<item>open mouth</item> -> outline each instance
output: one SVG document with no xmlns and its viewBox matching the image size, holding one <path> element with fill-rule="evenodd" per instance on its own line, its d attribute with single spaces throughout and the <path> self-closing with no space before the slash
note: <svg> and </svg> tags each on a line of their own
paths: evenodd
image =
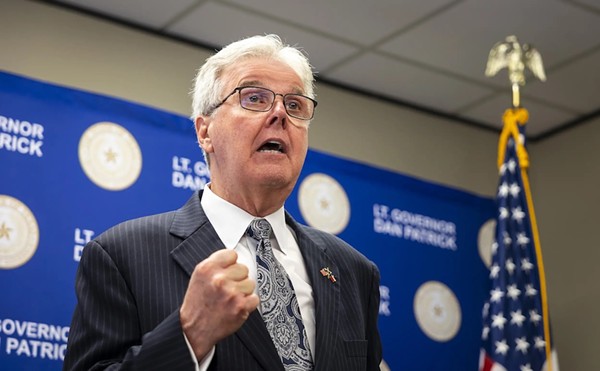
<svg viewBox="0 0 600 371">
<path fill-rule="evenodd" d="M 270 152 L 281 153 L 285 153 L 285 149 L 282 143 L 272 140 L 264 143 L 258 150 L 260 152 Z"/>
</svg>

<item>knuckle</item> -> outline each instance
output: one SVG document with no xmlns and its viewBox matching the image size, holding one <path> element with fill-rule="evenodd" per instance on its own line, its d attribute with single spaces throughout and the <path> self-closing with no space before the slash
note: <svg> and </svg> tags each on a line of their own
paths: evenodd
<svg viewBox="0 0 600 371">
<path fill-rule="evenodd" d="M 237 258 L 237 253 L 234 251 L 230 249 L 223 249 L 219 251 L 226 262 L 235 261 Z"/>
<path fill-rule="evenodd" d="M 245 277 L 248 276 L 249 272 L 249 270 L 247 266 L 243 264 L 240 264 L 239 263 L 241 272 Z"/>
<path fill-rule="evenodd" d="M 225 285 L 226 280 L 223 274 L 218 273 L 218 274 L 213 275 L 211 281 L 213 286 L 217 288 L 223 288 Z"/>
<path fill-rule="evenodd" d="M 197 275 L 201 275 L 205 274 L 213 269 L 213 262 L 209 259 L 204 260 L 199 263 L 196 265 L 192 274 Z"/>
<path fill-rule="evenodd" d="M 237 316 L 246 312 L 246 308 L 245 301 L 241 300 L 237 300 L 233 308 L 234 310 L 234 314 Z"/>
</svg>

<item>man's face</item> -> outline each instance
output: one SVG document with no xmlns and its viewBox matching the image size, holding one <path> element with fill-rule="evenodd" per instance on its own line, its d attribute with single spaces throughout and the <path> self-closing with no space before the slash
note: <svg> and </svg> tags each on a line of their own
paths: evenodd
<svg viewBox="0 0 600 371">
<path fill-rule="evenodd" d="M 254 192 L 274 191 L 279 192 L 285 198 L 289 195 L 300 173 L 308 148 L 307 122 L 288 116 L 285 110 L 282 97 L 277 95 L 273 106 L 268 112 L 258 112 L 246 110 L 240 106 L 238 93 L 234 93 L 211 116 L 197 119 L 196 126 L 200 143 L 210 158 L 211 180 L 211 189 L 217 194 L 230 201 Z M 223 98 L 237 87 L 250 86 L 265 87 L 279 94 L 296 93 L 305 93 L 301 79 L 289 66 L 279 61 L 268 59 L 253 58 L 244 60 L 229 67 L 223 73 L 224 89 L 221 93 Z"/>
</svg>

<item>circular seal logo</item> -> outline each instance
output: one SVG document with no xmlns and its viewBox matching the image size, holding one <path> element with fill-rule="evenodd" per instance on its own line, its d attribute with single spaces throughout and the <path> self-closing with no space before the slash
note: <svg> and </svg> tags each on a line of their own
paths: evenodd
<svg viewBox="0 0 600 371">
<path fill-rule="evenodd" d="M 343 188 L 335 179 L 328 175 L 321 173 L 314 173 L 305 178 L 300 186 L 299 190 L 298 199 L 300 211 L 305 221 L 311 226 L 333 234 L 337 234 L 343 231 L 349 222 L 350 216 L 350 204 L 347 196 Z"/>
<path fill-rule="evenodd" d="M 120 125 L 108 122 L 100 122 L 89 127 L 83 134 L 80 140 L 78 151 L 80 163 L 85 173 L 91 181 L 101 188 L 113 191 L 117 191 L 125 189 L 132 185 L 139 177 L 142 165 L 142 158 L 139 146 L 132 134 Z"/>
<path fill-rule="evenodd" d="M 459 330 L 461 323 L 461 309 L 458 301 L 452 290 L 442 283 L 437 281 L 430 281 L 421 285 L 417 291 L 414 298 L 413 308 L 418 325 L 425 334 L 432 339 L 439 342 L 444 342 L 453 338 Z"/>
<path fill-rule="evenodd" d="M 37 249 L 39 241 L 39 230 L 37 222 L 32 212 L 27 206 L 17 199 L 6 195 L 0 195 L 0 269 L 11 269 L 19 267 L 29 261 Z"/>
<path fill-rule="evenodd" d="M 490 219 L 482 225 L 479 231 L 478 236 L 478 250 L 480 257 L 484 263 L 488 268 L 491 266 L 492 254 L 492 246 L 495 240 L 494 235 L 495 235 L 496 223 L 495 219 Z"/>
</svg>

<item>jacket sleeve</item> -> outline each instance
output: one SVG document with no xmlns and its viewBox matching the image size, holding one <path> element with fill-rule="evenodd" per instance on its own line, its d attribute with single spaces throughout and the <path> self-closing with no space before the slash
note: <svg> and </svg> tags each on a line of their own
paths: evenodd
<svg viewBox="0 0 600 371">
<path fill-rule="evenodd" d="M 371 270 L 372 274 L 371 294 L 368 307 L 368 341 L 367 364 L 367 369 L 371 371 L 380 371 L 380 364 L 382 360 L 382 347 L 378 327 L 380 295 L 379 287 L 380 283 L 380 274 L 378 269 L 375 264 L 372 264 Z"/>
<path fill-rule="evenodd" d="M 137 304 L 125 279 L 112 258 L 97 241 L 91 241 L 85 248 L 76 276 L 76 293 L 78 301 L 72 320 L 63 371 L 90 370 L 147 370 L 152 369 L 185 370 L 193 371 L 195 367 L 185 340 L 179 319 L 179 310 L 174 311 L 151 331 L 146 333 L 141 333 Z"/>
</svg>

